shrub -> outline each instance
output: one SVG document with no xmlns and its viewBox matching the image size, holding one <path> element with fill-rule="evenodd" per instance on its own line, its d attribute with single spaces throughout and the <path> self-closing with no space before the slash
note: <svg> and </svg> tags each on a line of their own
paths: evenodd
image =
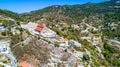
<svg viewBox="0 0 120 67">
<path fill-rule="evenodd" d="M 59 42 L 55 42 L 54 45 L 54 46 L 59 47 L 60 42 L 59 44 Z"/>
<path fill-rule="evenodd" d="M 90 60 L 90 58 L 88 54 L 84 54 L 82 59 L 85 60 Z"/>
</svg>

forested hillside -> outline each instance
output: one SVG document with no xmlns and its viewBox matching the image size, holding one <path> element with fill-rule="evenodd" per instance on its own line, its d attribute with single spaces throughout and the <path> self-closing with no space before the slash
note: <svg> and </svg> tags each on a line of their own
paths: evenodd
<svg viewBox="0 0 120 67">
<path fill-rule="evenodd" d="M 0 9 L 0 15 L 2 15 L 4 17 L 8 17 L 14 19 L 18 21 L 24 21 L 20 18 L 19 14 L 12 12 L 12 11 Z"/>
</svg>

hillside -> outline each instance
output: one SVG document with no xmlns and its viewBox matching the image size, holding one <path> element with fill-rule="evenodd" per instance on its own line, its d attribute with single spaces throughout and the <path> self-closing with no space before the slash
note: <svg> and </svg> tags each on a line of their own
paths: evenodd
<svg viewBox="0 0 120 67">
<path fill-rule="evenodd" d="M 51 19 L 56 17 L 58 16 L 59 18 L 59 15 L 64 15 L 62 16 L 73 18 L 71 19 L 75 21 L 75 17 L 77 19 L 83 18 L 82 19 L 86 16 L 87 17 L 91 16 L 102 15 L 100 14 L 104 15 L 108 14 L 109 16 L 113 15 L 114 13 L 115 17 L 119 17 L 119 11 L 120 7 L 119 9 L 120 4 L 116 2 L 118 1 L 117 0 L 115 1 L 110 1 L 99 3 L 88 3 L 80 5 L 79 4 L 77 5 L 63 5 L 65 6 L 56 5 L 50 6 L 46 8 L 39 10 L 33 11 L 29 13 L 24 13 L 23 16 L 24 16 L 30 20 L 37 20 L 41 18 L 46 16 L 47 14 L 47 18 L 50 19 L 49 15 L 54 15 L 50 17 L 52 18 Z M 120 20 L 119 18 L 117 18 L 116 22 L 118 20 Z M 111 21 L 113 20 L 115 19 L 111 19 Z M 112 11 L 112 14 L 111 13 Z M 117 13 L 117 16 L 116 15 Z"/>
<path fill-rule="evenodd" d="M 85 49 L 84 48 L 88 49 L 89 52 L 90 50 L 91 56 L 92 54 L 91 58 L 93 62 L 91 65 L 93 66 L 97 66 L 104 65 L 109 67 L 109 66 L 113 67 L 115 66 L 119 66 L 119 60 L 116 59 L 118 59 L 120 54 L 119 53 L 118 43 L 111 41 L 112 39 L 115 40 L 120 41 L 120 20 L 120 5 L 119 0 L 110 0 L 112 1 L 107 1 L 100 3 L 88 3 L 80 5 L 63 5 L 65 6 L 56 5 L 50 6 L 46 8 L 28 13 L 22 14 L 23 17 L 27 19 L 27 21 L 32 21 L 36 22 L 41 19 L 45 19 L 48 27 L 56 32 L 57 32 L 58 35 L 65 37 L 69 39 L 73 39 L 83 44 L 82 47 L 83 49 L 81 49 L 74 47 L 74 49 L 76 49 L 78 51 L 84 50 Z M 104 57 L 104 59 L 100 59 L 101 57 L 99 53 L 99 51 L 100 51 Z M 93 37 L 98 37 L 98 42 L 95 42 L 96 40 L 97 39 Z M 99 49 L 100 47 L 101 51 L 100 50 Z M 98 45 L 93 45 L 96 44 Z M 99 61 L 94 61 L 97 60 Z M 99 38 L 100 36 L 100 40 Z"/>
<path fill-rule="evenodd" d="M 120 0 L 110 0 L 112 1 L 107 1 L 99 3 L 92 3 L 90 2 L 85 4 L 69 5 L 57 5 L 49 6 L 45 8 L 27 13 L 19 14 L 10 11 L 4 10 L 0 10 L 0 15 L 1 15 L 0 19 L 2 23 L 7 21 L 5 20 L 14 19 L 14 24 L 12 20 L 11 26 L 7 31 L 1 33 L 3 36 L 11 38 L 10 47 L 12 52 L 17 60 L 19 66 L 20 61 L 21 62 L 26 61 L 31 65 L 38 67 L 42 66 L 47 67 L 54 67 L 52 66 L 61 67 L 76 67 L 80 66 L 85 67 L 98 67 L 102 66 L 109 67 L 119 67 L 120 65 L 120 28 Z M 2 26 L 6 26 L 7 23 Z"/>
<path fill-rule="evenodd" d="M 24 21 L 20 18 L 19 14 L 12 12 L 12 11 L 0 9 L 0 15 L 7 18 L 11 18 L 17 21 Z"/>
<path fill-rule="evenodd" d="M 54 25 L 55 24 L 66 23 L 69 25 L 74 24 L 78 24 L 82 22 L 82 21 L 85 17 L 89 19 L 86 20 L 87 23 L 93 22 L 95 26 L 100 24 L 102 27 L 103 31 L 105 34 L 105 36 L 107 36 L 111 38 L 115 38 L 116 36 L 118 37 L 120 36 L 118 33 L 120 30 L 118 29 L 119 27 L 119 25 L 116 26 L 118 27 L 116 31 L 115 29 L 114 32 L 110 31 L 112 30 L 108 28 L 111 26 L 108 26 L 112 23 L 117 24 L 119 24 L 120 18 L 120 5 L 119 0 L 110 0 L 112 1 L 107 1 L 100 3 L 88 3 L 80 5 L 79 4 L 77 5 L 63 5 L 65 6 L 56 5 L 50 6 L 46 8 L 39 10 L 33 11 L 29 13 L 25 13 L 20 16 L 23 16 L 24 19 L 27 19 L 27 21 L 34 21 L 39 20 L 43 18 L 45 18 L 48 22 L 48 26 Z M 102 21 L 100 23 L 98 20 L 97 24 L 94 20 L 95 18 L 96 20 L 96 18 Z M 107 29 L 110 32 L 106 32 Z M 111 33 L 111 34 L 108 33 L 112 32 Z M 115 36 L 112 35 L 115 34 Z M 118 40 L 119 39 L 120 39 L 119 37 Z"/>
</svg>

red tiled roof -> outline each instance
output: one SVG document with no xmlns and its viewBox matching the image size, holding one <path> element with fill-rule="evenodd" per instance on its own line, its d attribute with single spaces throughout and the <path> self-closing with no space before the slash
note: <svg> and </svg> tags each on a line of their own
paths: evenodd
<svg viewBox="0 0 120 67">
<path fill-rule="evenodd" d="M 62 39 L 65 41 L 68 41 L 68 39 L 66 38 Z"/>
<path fill-rule="evenodd" d="M 21 63 L 20 61 L 19 66 L 24 67 L 29 67 L 31 65 L 29 64 L 25 61 L 22 62 Z"/>
<path fill-rule="evenodd" d="M 19 64 L 20 67 L 36 67 L 32 65 L 31 65 L 25 61 L 21 62 Z"/>
<path fill-rule="evenodd" d="M 40 28 L 38 26 L 35 30 L 40 32 L 45 28 Z"/>
</svg>

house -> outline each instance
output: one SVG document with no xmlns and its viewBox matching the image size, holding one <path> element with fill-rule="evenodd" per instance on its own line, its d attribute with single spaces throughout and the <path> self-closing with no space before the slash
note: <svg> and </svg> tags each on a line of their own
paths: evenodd
<svg viewBox="0 0 120 67">
<path fill-rule="evenodd" d="M 45 26 L 42 25 L 44 24 L 39 24 L 38 24 L 36 29 L 35 27 L 35 31 L 40 32 L 38 33 L 43 32 L 41 31 L 45 29 Z"/>
<path fill-rule="evenodd" d="M 48 39 L 53 42 L 63 42 L 60 37 L 56 36 L 52 37 L 49 37 Z"/>
<path fill-rule="evenodd" d="M 0 46 L 0 53 L 9 53 L 9 48 L 6 46 Z"/>
<path fill-rule="evenodd" d="M 40 32 L 45 28 L 41 28 L 37 27 L 36 29 L 35 27 L 35 31 Z"/>
<path fill-rule="evenodd" d="M 66 38 L 61 37 L 60 40 L 61 41 L 60 46 L 63 47 L 68 47 L 69 46 L 68 43 L 68 39 Z"/>
<path fill-rule="evenodd" d="M 69 45 L 65 43 L 60 43 L 60 47 L 68 47 Z"/>
<path fill-rule="evenodd" d="M 25 61 L 23 61 L 19 63 L 19 66 L 22 67 L 36 67 L 32 65 L 31 65 Z"/>
<path fill-rule="evenodd" d="M 21 63 L 20 61 L 19 66 L 24 67 L 29 67 L 30 65 L 25 61 L 22 62 Z"/>
<path fill-rule="evenodd" d="M 68 39 L 66 38 L 62 38 L 63 42 L 67 43 L 65 44 L 68 45 Z"/>
<path fill-rule="evenodd" d="M 40 33 L 41 36 L 50 37 L 54 37 L 56 34 L 57 33 L 47 28 L 44 28 Z"/>
<path fill-rule="evenodd" d="M 15 28 L 17 27 L 13 27 L 12 29 L 11 27 L 11 33 L 12 31 L 13 35 L 18 34 L 20 34 L 20 31 Z"/>
<path fill-rule="evenodd" d="M 68 42 L 70 46 L 74 46 L 81 47 L 81 43 L 78 42 L 73 40 L 71 40 Z"/>
<path fill-rule="evenodd" d="M 69 40 L 67 38 L 63 38 L 64 43 L 65 42 Z"/>
<path fill-rule="evenodd" d="M 1 24 L 0 25 L 0 32 L 3 32 L 8 29 L 5 27 Z"/>
<path fill-rule="evenodd" d="M 74 46 L 74 42 L 73 41 L 69 41 L 68 43 L 70 46 Z"/>
</svg>

